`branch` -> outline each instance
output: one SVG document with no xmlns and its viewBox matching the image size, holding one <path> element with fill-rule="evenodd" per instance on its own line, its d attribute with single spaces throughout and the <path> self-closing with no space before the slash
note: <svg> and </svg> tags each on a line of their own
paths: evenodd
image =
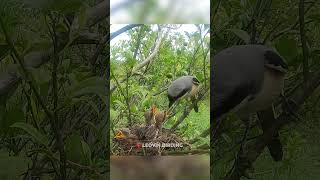
<svg viewBox="0 0 320 180">
<path fill-rule="evenodd" d="M 219 0 L 217 5 L 211 17 L 211 24 L 214 24 L 214 20 L 217 14 L 221 4 L 221 1 L 223 0 Z"/>
<path fill-rule="evenodd" d="M 307 90 L 308 84 L 309 68 L 308 55 L 308 51 L 306 39 L 305 23 L 304 14 L 304 0 L 300 0 L 299 7 L 299 17 L 300 31 L 300 35 L 302 47 L 303 57 L 303 67 L 304 89 Z"/>
<path fill-rule="evenodd" d="M 60 174 L 62 179 L 66 179 L 66 156 L 63 139 L 62 138 L 61 129 L 63 125 L 63 121 L 61 121 L 58 117 L 58 80 L 57 75 L 59 59 L 58 50 L 58 40 L 57 33 L 55 28 L 56 26 L 56 22 L 58 21 L 59 17 L 52 17 L 52 14 L 49 14 L 52 22 L 52 27 L 51 31 L 49 26 L 49 31 L 51 35 L 53 44 L 54 52 L 53 56 L 52 71 L 52 81 L 53 103 L 53 117 L 51 121 L 51 125 L 56 137 L 59 151 L 60 159 Z"/>
<path fill-rule="evenodd" d="M 142 62 L 136 66 L 133 70 L 133 72 L 140 70 L 142 68 L 149 63 L 153 63 L 152 62 L 157 54 L 160 48 L 160 47 L 162 40 L 166 35 L 162 37 L 162 32 L 161 32 L 160 32 L 158 41 L 156 43 L 154 50 L 150 55 L 148 58 L 147 58 Z M 161 31 L 161 29 L 159 30 Z M 167 32 L 168 34 L 168 31 Z"/>
<path fill-rule="evenodd" d="M 129 97 L 126 96 L 122 88 L 121 87 L 120 83 L 119 82 L 111 70 L 110 73 L 113 79 L 115 79 L 115 81 L 117 85 L 119 88 L 120 92 L 124 98 L 127 106 L 128 112 L 129 127 L 130 126 L 132 126 L 131 116 L 130 105 L 129 101 Z"/>
<path fill-rule="evenodd" d="M 168 31 L 167 32 L 164 36 L 160 36 L 162 35 L 161 31 L 160 33 L 158 41 L 157 41 L 153 52 L 142 62 L 135 67 L 133 69 L 130 75 L 121 80 L 120 83 L 122 83 L 126 81 L 126 79 L 130 77 L 142 68 L 153 61 L 160 48 L 161 43 L 163 38 L 167 35 Z M 112 85 L 110 91 L 112 92 L 116 89 L 118 85 Z"/>
<path fill-rule="evenodd" d="M 177 122 L 170 128 L 170 131 L 175 131 L 177 128 L 189 114 L 192 110 L 195 104 L 197 103 L 204 98 L 204 97 L 209 90 L 209 88 L 207 88 L 205 89 L 202 90 L 202 93 L 198 93 L 200 94 L 199 96 L 193 104 L 192 102 L 192 105 L 185 109 L 183 113 L 179 118 Z"/>
<path fill-rule="evenodd" d="M 75 39 L 72 43 L 72 45 L 87 44 L 98 44 L 100 39 L 100 35 L 95 33 L 87 32 L 81 32 L 78 37 L 78 38 Z"/>
<path fill-rule="evenodd" d="M 137 44 L 135 49 L 133 58 L 136 59 L 137 58 L 137 54 L 140 47 L 141 41 L 142 37 L 141 39 L 143 32 L 143 28 L 141 27 L 138 34 L 137 40 Z"/>
<path fill-rule="evenodd" d="M 110 37 L 109 38 L 109 34 L 105 35 L 100 41 L 98 41 L 99 43 L 93 55 L 89 60 L 92 66 L 94 66 L 99 56 L 102 52 L 106 44 L 109 44 L 110 40 L 111 40 L 117 36 L 135 27 L 143 25 L 141 24 L 134 24 L 132 25 L 128 25 L 115 32 L 111 33 Z"/>
<path fill-rule="evenodd" d="M 132 25 L 128 25 L 120 29 L 115 32 L 111 33 L 110 37 L 110 41 L 111 40 L 117 36 L 129 30 L 139 26 L 141 26 L 144 24 L 130 24 Z"/>
<path fill-rule="evenodd" d="M 20 57 L 24 60 L 23 62 L 26 68 L 27 67 L 31 67 L 36 68 L 49 61 L 50 59 L 53 55 L 53 47 L 50 48 L 46 50 L 34 51 L 29 53 L 23 57 Z M 3 96 L 15 90 L 21 79 L 19 77 L 17 73 L 18 72 L 11 72 L 9 73 L 5 73 L 1 74 L 0 79 L 0 96 Z M 87 16 L 88 14 L 87 21 L 87 25 L 91 26 L 98 22 L 98 20 L 102 19 L 106 17 L 107 17 L 107 9 L 109 4 L 108 1 L 103 1 L 103 2 L 94 7 L 89 8 L 88 11 Z M 69 35 L 65 33 L 58 35 L 59 39 L 59 47 L 57 47 L 58 51 L 58 53 L 62 51 L 68 43 L 68 39 Z M 84 33 L 80 33 L 79 37 L 75 39 L 76 40 L 70 44 L 74 44 L 76 42 L 82 42 L 86 39 L 81 39 L 87 37 L 88 33 L 86 32 Z M 94 37 L 92 35 L 92 33 L 90 37 Z M 95 40 L 97 36 L 94 36 Z"/>
<path fill-rule="evenodd" d="M 296 29 L 299 24 L 299 18 L 297 18 L 296 22 L 292 25 L 289 27 L 282 30 L 278 32 L 274 35 L 272 36 L 271 41 L 274 40 L 279 37 L 288 32 Z M 306 14 L 310 11 L 313 6 L 314 8 L 314 5 L 316 1 L 312 2 L 306 9 L 305 11 L 304 9 L 304 14 Z M 267 40 L 265 37 L 265 41 Z"/>
</svg>

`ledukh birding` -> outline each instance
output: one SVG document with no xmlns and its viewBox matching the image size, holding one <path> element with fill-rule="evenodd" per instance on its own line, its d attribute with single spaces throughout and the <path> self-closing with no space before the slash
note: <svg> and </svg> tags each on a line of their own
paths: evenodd
<svg viewBox="0 0 320 180">
<path fill-rule="evenodd" d="M 197 96 L 199 86 L 200 82 L 195 76 L 181 76 L 175 80 L 169 85 L 167 93 L 168 93 L 169 104 L 169 108 L 180 98 L 186 95 L 191 98 L 191 103 L 194 104 L 194 108 L 195 112 L 198 112 L 198 107 L 196 103 L 195 103 Z"/>
<path fill-rule="evenodd" d="M 223 50 L 214 56 L 213 61 L 213 69 L 211 69 L 211 80 L 210 84 L 213 89 L 211 100 L 213 104 L 211 107 L 211 118 L 216 119 L 222 118 L 226 114 L 230 112 L 235 112 L 240 119 L 244 121 L 247 127 L 249 122 L 249 115 L 262 111 L 272 108 L 272 104 L 281 94 L 284 84 L 284 79 L 286 71 L 288 67 L 279 54 L 272 48 L 262 45 L 238 45 Z M 268 148 L 271 155 L 276 162 L 283 158 L 282 146 L 277 133 L 268 145 Z M 267 120 L 261 122 L 262 128 L 264 131 L 270 127 L 273 122 L 266 122 Z"/>
</svg>

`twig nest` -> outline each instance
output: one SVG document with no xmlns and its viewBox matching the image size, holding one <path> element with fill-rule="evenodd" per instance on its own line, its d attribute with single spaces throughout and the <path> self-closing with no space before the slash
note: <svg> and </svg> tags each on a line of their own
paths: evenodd
<svg viewBox="0 0 320 180">
<path fill-rule="evenodd" d="M 128 128 L 122 128 L 117 131 L 125 130 L 125 132 L 122 132 L 123 136 L 116 136 L 120 134 L 118 132 L 113 140 L 116 145 L 114 154 L 117 155 L 166 155 L 168 151 L 179 151 L 187 149 L 190 149 L 190 146 L 179 137 L 175 134 L 169 130 L 162 128 L 162 133 L 159 133 L 159 129 L 154 125 L 147 126 L 143 125 L 135 125 Z"/>
</svg>

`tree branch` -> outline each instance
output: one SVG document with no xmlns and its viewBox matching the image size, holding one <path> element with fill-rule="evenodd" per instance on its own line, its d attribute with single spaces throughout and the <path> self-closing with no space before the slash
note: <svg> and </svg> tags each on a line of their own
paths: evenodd
<svg viewBox="0 0 320 180">
<path fill-rule="evenodd" d="M 38 67 L 47 62 L 48 62 L 53 55 L 53 47 L 50 48 L 46 50 L 34 51 L 29 53 L 23 57 L 20 57 L 24 60 L 23 62 L 26 68 L 27 67 L 34 67 L 34 68 Z M 5 73 L 1 74 L 0 79 L 0 96 L 4 96 L 15 90 L 15 89 L 20 82 L 20 80 L 21 80 L 16 72 L 13 71 L 9 73 Z M 87 16 L 88 14 L 87 23 L 86 23 L 89 27 L 93 25 L 103 18 L 107 17 L 107 9 L 109 5 L 108 1 L 103 1 L 103 2 L 94 7 L 89 8 L 88 11 Z M 61 52 L 65 47 L 68 43 L 68 39 L 69 35 L 65 33 L 61 33 L 63 34 L 58 34 L 59 39 L 59 43 L 58 52 Z M 77 39 L 76 37 L 74 42 L 81 42 L 81 39 L 86 40 L 81 38 L 81 36 L 86 34 L 88 35 L 86 31 L 85 33 L 80 33 L 80 35 Z M 82 36 L 83 37 L 87 37 L 89 36 Z M 92 37 L 92 33 L 91 35 L 90 37 Z M 95 38 L 97 37 L 96 35 Z"/>
<path fill-rule="evenodd" d="M 161 33 L 160 33 L 158 41 L 157 41 L 153 52 L 142 62 L 135 67 L 133 69 L 130 75 L 125 77 L 126 78 L 124 78 L 118 83 L 122 83 L 126 81 L 126 79 L 130 77 L 138 71 L 149 63 L 153 63 L 152 62 L 158 52 L 160 48 L 161 43 L 163 38 L 167 35 L 168 31 L 167 32 L 164 36 L 160 36 L 163 34 Z M 110 91 L 113 92 L 117 87 L 117 85 L 112 85 Z"/>
<path fill-rule="evenodd" d="M 178 127 L 189 114 L 192 110 L 195 104 L 202 100 L 205 96 L 206 94 L 209 90 L 209 88 L 203 88 L 202 92 L 201 90 L 198 97 L 195 101 L 195 102 L 192 103 L 192 105 L 185 109 L 183 113 L 179 118 L 177 122 L 170 128 L 170 131 L 175 131 Z"/>
<path fill-rule="evenodd" d="M 141 26 L 144 24 L 130 24 L 132 25 L 128 25 L 112 33 L 111 32 L 110 39 L 111 40 L 117 36 L 129 30 L 139 26 Z"/>
<path fill-rule="evenodd" d="M 303 69 L 304 87 L 305 91 L 306 91 L 308 87 L 309 71 L 308 52 L 308 51 L 306 39 L 305 23 L 304 14 L 304 0 L 300 0 L 299 7 L 299 17 L 300 33 L 300 37 L 302 46 L 303 58 Z"/>
</svg>

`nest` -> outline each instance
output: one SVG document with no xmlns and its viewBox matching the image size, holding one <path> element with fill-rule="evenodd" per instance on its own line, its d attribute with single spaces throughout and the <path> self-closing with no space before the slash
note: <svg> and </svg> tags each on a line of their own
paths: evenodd
<svg viewBox="0 0 320 180">
<path fill-rule="evenodd" d="M 161 128 L 161 132 L 157 127 L 153 125 L 149 126 L 141 125 L 136 125 L 131 127 L 119 129 L 118 131 L 126 132 L 125 138 L 114 138 L 113 140 L 115 143 L 115 150 L 114 154 L 123 156 L 124 155 L 137 155 L 148 156 L 163 155 L 167 155 L 171 151 L 181 151 L 186 149 L 190 149 L 190 145 L 181 138 L 179 137 L 173 132 L 164 128 Z"/>
</svg>

